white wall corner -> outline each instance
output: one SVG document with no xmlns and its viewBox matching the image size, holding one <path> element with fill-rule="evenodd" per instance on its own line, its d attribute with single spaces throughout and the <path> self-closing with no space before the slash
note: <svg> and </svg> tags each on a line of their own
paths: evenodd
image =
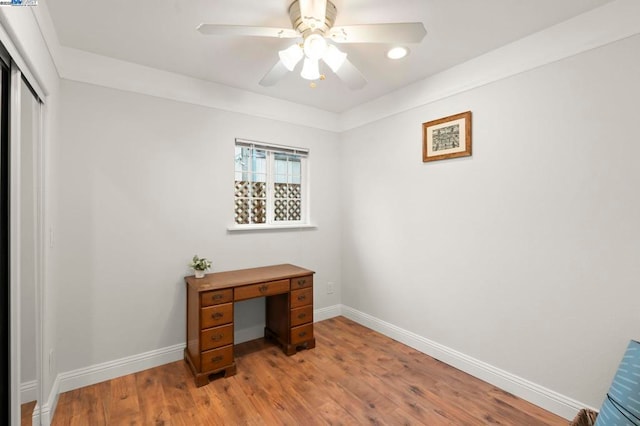
<svg viewBox="0 0 640 426">
<path fill-rule="evenodd" d="M 471 375 L 487 382 L 568 420 L 573 419 L 579 410 L 583 408 L 595 409 L 578 401 L 515 375 L 452 349 L 355 309 L 342 305 L 342 315 L 364 326 L 374 330 Z"/>
<path fill-rule="evenodd" d="M 636 35 L 640 33 L 640 2 L 636 0 L 617 0 L 509 44 L 427 78 L 344 112 L 340 115 L 340 131 L 346 131 L 403 112 L 432 103 L 451 96 L 524 72 Z"/>
</svg>

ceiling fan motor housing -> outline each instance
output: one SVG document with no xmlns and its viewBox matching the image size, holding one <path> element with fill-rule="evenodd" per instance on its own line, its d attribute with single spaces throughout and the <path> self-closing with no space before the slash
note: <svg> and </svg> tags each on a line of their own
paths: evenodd
<svg viewBox="0 0 640 426">
<path fill-rule="evenodd" d="M 326 35 L 329 30 L 333 27 L 337 13 L 337 8 L 331 1 L 327 0 L 326 3 L 326 10 L 324 20 L 321 24 L 319 24 L 314 27 L 310 26 L 309 23 L 302 18 L 301 13 L 299 0 L 295 0 L 289 7 L 289 14 L 292 25 L 292 27 L 300 33 L 304 39 L 312 33 L 319 33 L 324 36 Z"/>
</svg>

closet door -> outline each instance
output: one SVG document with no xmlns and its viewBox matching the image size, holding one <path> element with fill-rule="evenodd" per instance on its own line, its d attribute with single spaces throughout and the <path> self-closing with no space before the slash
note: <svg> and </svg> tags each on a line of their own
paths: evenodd
<svg viewBox="0 0 640 426">
<path fill-rule="evenodd" d="M 0 45 L 2 75 L 0 90 L 2 94 L 0 109 L 2 119 L 0 133 L 2 141 L 0 169 L 0 189 L 2 193 L 1 222 L 0 296 L 2 323 L 2 353 L 0 378 L 2 382 L 2 396 L 0 425 L 20 425 L 22 416 L 27 424 L 40 424 L 41 396 L 41 324 L 43 245 L 42 231 L 43 203 L 41 119 L 42 105 L 40 98 L 32 88 L 13 58 L 9 57 L 5 48 Z"/>
<path fill-rule="evenodd" d="M 39 415 L 38 411 L 42 404 L 38 404 L 40 394 L 41 380 L 39 356 L 40 352 L 39 327 L 39 310 L 40 302 L 38 281 L 40 272 L 39 263 L 41 256 L 38 248 L 39 220 L 39 206 L 41 202 L 39 195 L 39 155 L 41 102 L 23 77 L 20 82 L 20 142 L 19 146 L 20 152 L 20 190 L 20 277 L 19 281 L 20 303 L 20 400 L 22 417 L 32 417 L 37 422 Z"/>
</svg>

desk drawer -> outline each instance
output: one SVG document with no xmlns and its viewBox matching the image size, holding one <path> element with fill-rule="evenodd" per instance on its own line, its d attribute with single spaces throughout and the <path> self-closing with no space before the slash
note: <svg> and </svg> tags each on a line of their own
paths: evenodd
<svg viewBox="0 0 640 426">
<path fill-rule="evenodd" d="M 294 345 L 304 342 L 313 338 L 313 323 L 291 328 L 291 344 Z"/>
<path fill-rule="evenodd" d="M 215 305 L 203 308 L 200 311 L 200 321 L 202 329 L 218 326 L 233 322 L 233 303 L 229 303 L 225 304 Z"/>
<path fill-rule="evenodd" d="M 306 276 L 297 278 L 292 278 L 291 281 L 291 288 L 292 290 L 310 287 L 312 287 L 313 283 L 313 275 L 308 275 L 310 276 Z"/>
<path fill-rule="evenodd" d="M 232 344 L 234 335 L 233 328 L 233 324 L 217 327 L 201 331 L 201 350 L 203 351 L 227 345 Z"/>
<path fill-rule="evenodd" d="M 213 305 L 218 304 L 227 303 L 233 301 L 233 289 L 226 289 L 224 290 L 209 291 L 201 293 L 201 306 L 204 307 Z"/>
<path fill-rule="evenodd" d="M 292 309 L 290 312 L 290 322 L 292 327 L 311 322 L 313 321 L 313 305 L 309 305 L 300 308 Z"/>
<path fill-rule="evenodd" d="M 212 371 L 223 368 L 233 363 L 233 344 L 228 346 L 201 353 L 202 372 Z"/>
<path fill-rule="evenodd" d="M 236 288 L 234 300 L 243 300 L 258 297 L 285 293 L 289 291 L 290 282 L 287 278 L 286 280 L 273 281 L 269 282 L 245 286 Z"/>
<path fill-rule="evenodd" d="M 309 287 L 298 290 L 291 291 L 291 306 L 292 310 L 294 308 L 312 304 L 313 302 L 313 287 Z"/>
</svg>

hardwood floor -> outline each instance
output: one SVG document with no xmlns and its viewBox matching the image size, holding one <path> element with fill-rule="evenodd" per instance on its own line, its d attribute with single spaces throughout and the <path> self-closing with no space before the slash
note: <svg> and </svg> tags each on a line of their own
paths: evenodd
<svg viewBox="0 0 640 426">
<path fill-rule="evenodd" d="M 567 425 L 568 421 L 343 317 L 339 317 L 315 323 L 316 348 L 287 357 L 277 346 L 258 340 L 236 346 L 237 375 L 212 381 L 209 385 L 197 388 L 184 360 L 61 394 L 52 425 L 239 425 L 306 424 L 352 425 L 363 424 L 416 425 Z"/>
<path fill-rule="evenodd" d="M 31 426 L 33 422 L 33 412 L 37 401 L 32 401 L 22 404 L 21 405 L 21 426 Z"/>
</svg>

